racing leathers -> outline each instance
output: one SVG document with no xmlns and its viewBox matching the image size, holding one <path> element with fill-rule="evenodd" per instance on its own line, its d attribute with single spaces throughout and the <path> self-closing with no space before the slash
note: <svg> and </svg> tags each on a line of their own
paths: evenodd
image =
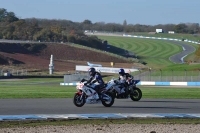
<svg viewBox="0 0 200 133">
<path fill-rule="evenodd" d="M 102 87 L 103 89 L 104 83 L 104 82 L 100 73 L 98 72 L 94 72 L 94 74 L 90 76 L 90 77 L 86 84 L 90 83 L 95 84 L 97 85 L 94 87 L 94 89 L 98 94 L 100 98 L 101 93 L 100 90 Z"/>
<path fill-rule="evenodd" d="M 119 82 L 121 86 L 121 89 L 125 89 L 123 90 L 121 91 L 123 92 L 128 93 L 128 89 L 129 83 L 130 85 L 133 79 L 133 76 L 128 73 L 121 73 L 123 74 L 119 74 Z"/>
</svg>

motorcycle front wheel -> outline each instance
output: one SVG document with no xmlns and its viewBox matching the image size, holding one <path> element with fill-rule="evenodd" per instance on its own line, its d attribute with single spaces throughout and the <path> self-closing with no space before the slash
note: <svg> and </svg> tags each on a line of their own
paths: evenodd
<svg viewBox="0 0 200 133">
<path fill-rule="evenodd" d="M 134 93 L 130 94 L 130 98 L 134 101 L 139 101 L 142 97 L 142 92 L 139 88 L 135 88 L 134 87 L 133 92 Z"/>
<path fill-rule="evenodd" d="M 75 94 L 73 100 L 74 105 L 78 107 L 82 107 L 86 102 L 84 95 L 81 99 L 81 95 L 79 94 Z"/>
<path fill-rule="evenodd" d="M 106 107 L 111 107 L 114 103 L 115 98 L 114 98 L 112 93 L 106 93 L 106 95 L 107 95 L 111 98 L 108 100 L 102 100 L 102 104 Z"/>
</svg>

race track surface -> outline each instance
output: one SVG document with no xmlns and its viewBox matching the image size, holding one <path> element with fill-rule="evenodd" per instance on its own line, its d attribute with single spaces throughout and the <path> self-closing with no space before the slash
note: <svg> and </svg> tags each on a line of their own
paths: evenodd
<svg viewBox="0 0 200 133">
<path fill-rule="evenodd" d="M 183 50 L 183 51 L 174 55 L 169 58 L 170 60 L 171 61 L 177 64 L 184 63 L 183 58 L 192 53 L 196 50 L 194 47 L 185 43 L 181 42 L 172 41 L 172 43 L 182 46 Z"/>
<path fill-rule="evenodd" d="M 0 115 L 16 115 L 37 114 L 86 114 L 107 113 L 199 113 L 200 111 L 200 99 L 141 99 L 141 101 L 135 102 L 134 102 L 130 99 L 116 99 L 114 105 L 111 107 L 105 107 L 101 104 L 86 104 L 82 107 L 76 107 L 73 103 L 71 98 L 65 98 L 67 99 L 62 98 L 64 99 L 1 99 L 0 102 Z"/>
</svg>

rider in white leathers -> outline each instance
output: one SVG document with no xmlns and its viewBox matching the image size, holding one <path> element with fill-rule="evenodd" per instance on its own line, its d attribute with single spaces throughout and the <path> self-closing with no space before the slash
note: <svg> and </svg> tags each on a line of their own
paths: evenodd
<svg viewBox="0 0 200 133">
<path fill-rule="evenodd" d="M 103 88 L 104 84 L 104 82 L 100 73 L 98 72 L 96 72 L 95 68 L 91 68 L 88 70 L 90 77 L 90 78 L 87 82 L 86 84 L 91 83 L 95 84 L 93 83 L 97 84 L 96 85 L 94 89 L 98 94 L 99 96 L 99 98 L 101 98 L 101 94 L 100 89 Z"/>
</svg>

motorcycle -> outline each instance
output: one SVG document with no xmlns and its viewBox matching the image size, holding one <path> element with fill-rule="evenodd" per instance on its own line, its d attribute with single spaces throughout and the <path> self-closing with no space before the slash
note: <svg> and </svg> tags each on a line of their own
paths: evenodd
<svg viewBox="0 0 200 133">
<path fill-rule="evenodd" d="M 96 84 L 92 84 L 86 85 L 87 80 L 83 79 L 82 79 L 78 85 L 76 87 L 77 91 L 78 90 L 75 94 L 73 100 L 74 105 L 78 107 L 82 107 L 85 103 L 90 104 L 96 104 L 101 102 L 105 107 L 111 107 L 114 103 L 114 96 L 113 98 L 112 93 L 109 92 L 109 89 L 106 90 L 105 87 L 101 88 L 100 92 L 101 94 L 101 96 L 100 100 L 98 94 L 94 89 L 94 88 Z"/>
<path fill-rule="evenodd" d="M 140 82 L 140 80 L 133 80 L 132 78 L 131 82 L 130 80 L 127 88 L 126 86 L 126 88 L 121 85 L 119 81 L 120 80 L 115 79 L 111 79 L 107 84 L 106 89 L 110 90 L 110 91 L 113 95 L 114 98 L 121 99 L 126 99 L 130 97 L 133 101 L 139 101 L 142 97 L 142 92 L 137 86 L 136 88 L 136 84 Z"/>
</svg>

